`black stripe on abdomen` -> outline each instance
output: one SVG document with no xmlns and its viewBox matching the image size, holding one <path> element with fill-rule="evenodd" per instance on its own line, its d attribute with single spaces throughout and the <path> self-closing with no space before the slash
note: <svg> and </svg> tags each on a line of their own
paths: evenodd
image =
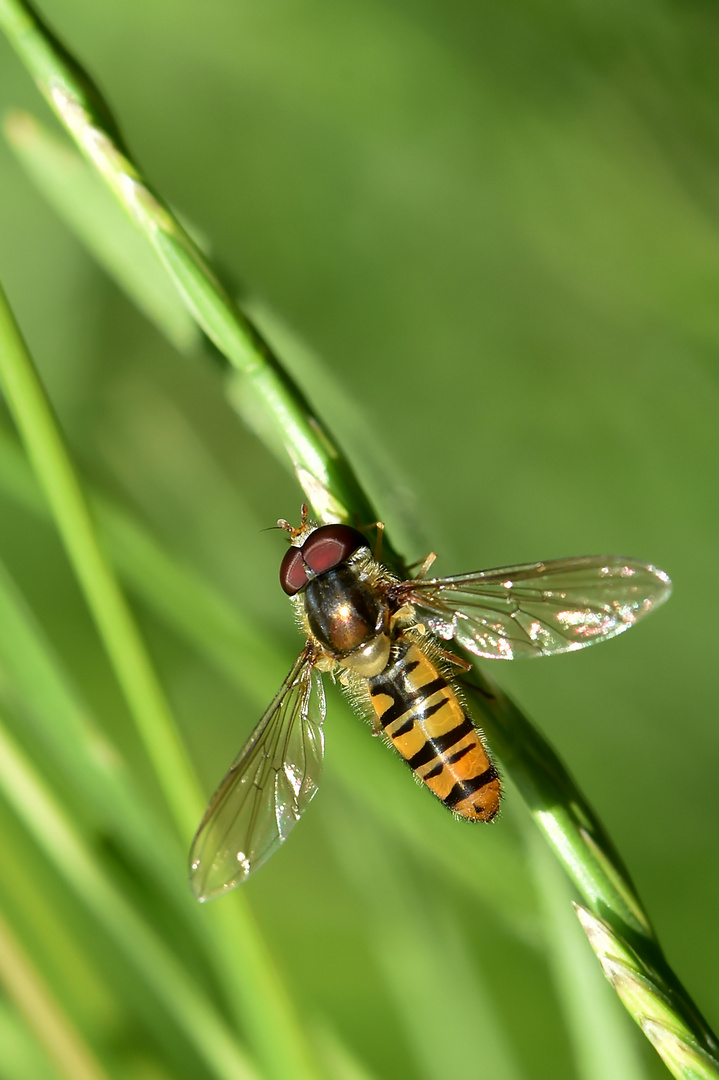
<svg viewBox="0 0 719 1080">
<path fill-rule="evenodd" d="M 453 809 L 461 802 L 480 790 L 488 784 L 499 777 L 494 766 L 490 765 L 484 772 L 477 776 L 457 782 L 446 796 L 442 800 L 447 806 Z"/>
<path fill-rule="evenodd" d="M 416 774 L 448 808 L 460 816 L 473 820 L 491 820 L 499 808 L 499 781 L 480 734 L 465 711 L 452 686 L 420 647 L 407 638 L 399 638 L 393 647 L 393 659 L 381 674 L 368 680 L 369 695 L 377 720 L 394 746 Z"/>
</svg>

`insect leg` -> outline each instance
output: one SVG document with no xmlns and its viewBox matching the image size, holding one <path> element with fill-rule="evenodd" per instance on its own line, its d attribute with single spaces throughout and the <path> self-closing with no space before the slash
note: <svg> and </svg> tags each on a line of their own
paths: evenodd
<svg viewBox="0 0 719 1080">
<path fill-rule="evenodd" d="M 421 567 L 415 576 L 415 580 L 420 579 L 426 576 L 437 557 L 436 552 L 430 552 L 424 560 L 419 560 L 409 565 L 407 569 L 411 571 L 418 566 Z"/>
<path fill-rule="evenodd" d="M 440 649 L 438 655 L 442 657 L 443 659 L 467 672 L 471 671 L 473 667 L 472 663 L 447 650 Z"/>
</svg>

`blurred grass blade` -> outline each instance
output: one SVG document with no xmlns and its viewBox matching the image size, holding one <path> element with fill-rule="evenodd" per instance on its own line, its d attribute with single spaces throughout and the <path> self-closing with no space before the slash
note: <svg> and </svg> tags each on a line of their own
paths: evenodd
<svg viewBox="0 0 719 1080">
<path fill-rule="evenodd" d="M 0 380 L 56 519 L 77 576 L 81 584 L 138 729 L 166 797 L 181 836 L 189 841 L 201 816 L 203 800 L 161 690 L 129 610 L 98 542 L 94 525 L 51 408 L 4 297 L 0 289 Z M 216 958 L 225 979 L 231 981 L 247 1016 L 252 1018 L 250 1032 L 260 1056 L 272 1073 L 283 1080 L 290 1062 L 295 1076 L 315 1076 L 303 1032 L 253 920 L 246 901 L 237 896 L 232 908 L 225 906 L 207 918 L 216 938 Z M 232 942 L 243 964 L 227 957 L 227 945 Z"/>
<path fill-rule="evenodd" d="M 53 1068 L 51 1063 L 31 1028 L 26 1025 L 23 1018 L 4 996 L 0 1001 L 0 1045 L 3 1051 L 0 1057 L 0 1080 L 60 1080 L 59 1075 Z"/>
<path fill-rule="evenodd" d="M 665 958 L 624 864 L 598 818 L 553 749 L 508 697 L 474 669 L 464 681 L 467 692 L 492 745 L 512 775 L 537 824 L 582 896 L 602 914 L 617 936 L 639 955 L 647 966 L 660 972 L 664 983 L 672 989 L 675 1003 L 698 1042 L 711 1054 L 716 1052 L 717 1038 Z"/>
<path fill-rule="evenodd" d="M 97 260 L 127 293 L 138 309 L 154 322 L 178 349 L 187 350 L 200 342 L 201 335 L 145 237 L 136 230 L 97 174 L 78 153 L 29 114 L 17 111 L 6 117 L 4 128 L 8 141 L 36 185 L 59 215 L 81 239 Z"/>
<path fill-rule="evenodd" d="M 639 1051 L 640 1041 L 626 1022 L 619 1004 L 610 992 L 586 946 L 586 941 L 576 923 L 568 917 L 573 889 L 538 832 L 534 830 L 528 837 L 530 860 L 545 917 L 546 937 L 546 953 L 576 1059 L 578 1076 L 583 1080 L 647 1080 L 648 1074 Z"/>
<path fill-rule="evenodd" d="M 170 341 L 187 352 L 206 341 L 179 298 L 178 293 L 144 235 L 138 231 L 87 161 L 34 117 L 19 110 L 10 114 L 4 124 L 4 133 L 12 150 L 40 191 L 114 281 Z M 299 369 L 302 385 L 312 385 L 319 405 L 325 397 L 336 405 L 343 393 L 337 379 L 308 349 L 282 320 L 257 297 L 244 298 L 244 310 L 266 338 L 280 344 L 283 357 L 293 357 L 293 372 Z M 368 422 L 355 403 L 345 399 L 340 420 L 344 441 L 362 449 L 364 472 L 371 471 L 375 487 L 387 490 L 387 498 L 392 500 L 396 524 L 401 517 L 409 481 L 398 477 L 398 462 L 389 475 L 379 437 L 367 431 Z M 236 373 L 227 380 L 227 398 L 250 428 L 268 443 L 272 443 L 252 395 L 247 393 L 242 373 Z"/>
<path fill-rule="evenodd" d="M 334 1080 L 376 1080 L 375 1074 L 368 1070 L 366 1066 L 357 1059 L 332 1026 L 326 1023 L 315 1024 L 314 1032 L 315 1040 L 319 1045 L 326 1069 L 326 1073 Z"/>
<path fill-rule="evenodd" d="M 199 912 L 187 889 L 185 875 L 186 853 L 147 805 L 147 799 L 131 785 L 116 749 L 95 729 L 42 640 L 20 597 L 0 567 L 0 655 L 12 696 L 17 696 L 39 746 L 44 747 L 77 789 L 87 797 L 93 813 L 116 838 L 121 839 L 181 918 L 185 934 L 189 933 L 214 950 L 216 967 L 225 984 L 230 1002 L 241 1021 L 254 1014 L 253 1035 L 282 1048 L 281 1026 L 292 1021 L 283 1018 L 279 986 L 263 985 L 269 963 L 261 954 L 262 948 L 249 916 L 238 925 L 238 910 L 214 911 L 209 919 Z M 162 592 L 168 584 L 168 573 L 158 573 L 155 583 Z M 237 951 L 228 956 L 228 948 L 234 943 Z M 132 564 L 136 572 L 147 563 Z M 239 954 L 244 958 L 241 964 L 233 958 Z M 245 1010 L 248 999 L 252 1002 L 251 1010 Z M 276 1068 L 286 1068 L 284 1058 Z M 32 477 L 27 473 L 28 491 Z M 0 467 L 2 478 L 8 474 Z"/>
<path fill-rule="evenodd" d="M 103 1046 L 110 1061 L 114 1058 L 103 1039 L 106 1034 L 113 1031 L 122 1012 L 136 997 L 138 980 L 134 973 L 110 980 L 101 951 L 91 948 L 87 909 L 69 897 L 64 884 L 49 864 L 42 850 L 33 843 L 26 829 L 5 799 L 0 798 L 0 827 L 3 873 L 0 882 L 0 900 L 5 917 L 43 978 L 65 1010 L 98 1048 Z M 157 1013 L 166 1012 L 159 1000 L 154 1006 Z M 85 825 L 83 814 L 79 810 L 75 819 Z"/>
<path fill-rule="evenodd" d="M 507 819 L 505 831 L 485 830 L 479 843 L 474 829 L 456 821 L 448 815 L 438 814 L 432 800 L 408 798 L 412 793 L 410 780 L 379 740 L 368 738 L 366 727 L 357 723 L 351 710 L 343 700 L 333 708 L 333 714 L 341 710 L 346 721 L 333 730 L 333 760 L 342 788 L 388 829 L 422 861 L 427 860 L 493 912 L 509 933 L 535 949 L 540 946 L 541 934 L 536 902 L 527 881 L 526 862 L 516 834 Z"/>
<path fill-rule="evenodd" d="M 719 1061 L 698 1044 L 691 1029 L 675 1006 L 673 995 L 656 972 L 646 966 L 634 952 L 623 943 L 607 924 L 579 905 L 575 905 L 580 922 L 599 960 L 605 974 L 627 1009 L 652 1043 L 673 1075 L 679 1080 L 719 1080 Z"/>
<path fill-rule="evenodd" d="M 60 766 L 77 791 L 82 792 L 105 826 L 126 840 L 129 848 L 151 869 L 155 869 L 159 881 L 165 879 L 183 851 L 177 839 L 149 808 L 147 801 L 135 788 L 117 749 L 91 719 L 88 710 L 58 664 L 34 619 L 4 567 L 0 563 L 0 658 L 10 694 L 19 700 L 26 722 L 31 725 L 34 736 Z"/>
<path fill-rule="evenodd" d="M 144 978 L 217 1077 L 227 1080 L 257 1080 L 257 1073 L 240 1049 L 225 1023 L 214 1010 L 204 993 L 154 933 L 99 870 L 92 854 L 65 812 L 15 744 L 3 724 L 0 728 L 0 789 L 48 859 Z"/>
<path fill-rule="evenodd" d="M 0 914 L 0 979 L 8 996 L 14 1001 L 61 1074 L 69 1080 L 108 1080 L 108 1074 L 50 992 L 12 932 L 11 928 Z"/>
<path fill-rule="evenodd" d="M 508 697 L 476 670 L 466 680 L 468 691 L 490 742 L 512 774 L 536 821 L 582 894 L 595 906 L 612 912 L 626 936 L 652 950 L 659 950 L 650 922 L 634 890 L 625 867 L 600 823 L 554 751 Z"/>
<path fill-rule="evenodd" d="M 222 287 L 200 250 L 131 160 L 102 97 L 90 79 L 28 5 L 19 0 L 0 0 L 0 25 L 37 82 L 38 87 L 85 154 L 101 174 L 125 210 L 150 240 L 193 317 L 226 358 L 244 375 L 243 396 L 250 395 L 253 403 L 245 408 L 257 418 L 256 430 L 265 436 L 270 449 L 285 462 L 288 457 L 297 475 L 301 477 L 317 514 L 348 518 L 354 513 L 364 522 L 377 520 L 349 463 L 340 453 L 328 431 L 321 426 L 303 395 L 292 383 L 253 324 L 243 315 Z"/>
<path fill-rule="evenodd" d="M 335 797 L 333 812 L 325 816 L 335 851 L 347 877 L 360 896 L 363 908 L 370 913 L 379 895 L 384 913 L 393 913 L 391 918 L 368 918 L 367 925 L 368 944 L 381 971 L 404 1028 L 406 1041 L 414 1055 L 413 1068 L 426 1080 L 442 1080 L 468 1072 L 468 1042 L 481 1055 L 482 1073 L 508 1080 L 521 1080 L 525 1075 L 515 1055 L 509 1035 L 480 968 L 469 962 L 470 949 L 463 939 L 461 926 L 445 908 L 432 905 L 430 889 L 419 889 L 386 836 L 379 835 L 372 821 L 356 813 L 344 793 Z M 442 993 L 437 993 L 437 973 L 452 974 Z M 438 1041 L 436 1031 L 444 1033 Z"/>
<path fill-rule="evenodd" d="M 0 287 L 0 383 L 54 515 L 69 556 L 174 819 L 181 837 L 190 839 L 203 808 L 198 785 L 177 734 L 169 709 L 152 669 L 129 610 L 99 544 L 91 517 L 49 402 Z"/>
</svg>

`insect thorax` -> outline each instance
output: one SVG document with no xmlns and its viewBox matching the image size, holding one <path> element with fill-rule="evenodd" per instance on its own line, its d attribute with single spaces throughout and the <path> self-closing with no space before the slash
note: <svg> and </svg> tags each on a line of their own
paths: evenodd
<svg viewBox="0 0 719 1080">
<path fill-rule="evenodd" d="M 391 644 L 389 630 L 391 612 L 384 590 L 378 586 L 372 566 L 373 560 L 361 557 L 350 559 L 323 573 L 309 583 L 301 595 L 300 616 L 307 632 L 327 657 L 341 666 L 368 678 L 382 671 L 388 662 Z"/>
</svg>

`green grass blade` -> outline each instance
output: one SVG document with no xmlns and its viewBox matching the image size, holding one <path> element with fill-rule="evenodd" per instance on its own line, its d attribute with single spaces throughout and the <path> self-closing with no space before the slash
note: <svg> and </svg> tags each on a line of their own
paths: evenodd
<svg viewBox="0 0 719 1080">
<path fill-rule="evenodd" d="M 666 986 L 660 976 L 643 962 L 608 926 L 585 908 L 575 904 L 580 922 L 599 960 L 605 975 L 636 1022 L 661 1056 L 671 1073 L 679 1080 L 717 1080 L 719 1076 L 719 1061 L 698 1044 L 691 1026 L 685 1021 L 682 1008 L 677 1008 L 675 996 Z"/>
<path fill-rule="evenodd" d="M 371 912 L 381 896 L 381 916 L 369 919 L 367 940 L 404 1027 L 407 1043 L 416 1058 L 414 1066 L 425 1080 L 441 1080 L 467 1071 L 469 1045 L 481 1049 L 482 1072 L 507 1080 L 521 1080 L 525 1074 L 516 1057 L 509 1034 L 495 1005 L 487 979 L 491 973 L 473 968 L 468 959 L 471 952 L 462 936 L 462 928 L 447 910 L 432 904 L 429 889 L 419 890 L 396 849 L 379 836 L 371 821 L 356 813 L 343 792 L 327 819 L 338 859 L 362 901 L 365 910 Z M 438 980 L 444 977 L 452 992 L 437 994 Z M 436 1030 L 444 1032 L 441 1041 L 436 1038 Z"/>
<path fill-rule="evenodd" d="M 202 337 L 145 237 L 136 230 L 97 174 L 73 148 L 28 114 L 15 111 L 5 120 L 4 129 L 7 140 L 40 191 L 57 212 L 125 291 L 135 305 L 151 319 L 177 348 L 185 351 L 197 345 Z"/>
<path fill-rule="evenodd" d="M 0 981 L 55 1064 L 60 1074 L 70 1080 L 108 1080 L 108 1074 L 44 983 L 7 923 L 0 914 Z"/>
<path fill-rule="evenodd" d="M 82 586 L 134 718 L 181 835 L 189 840 L 201 816 L 202 798 L 164 698 L 128 608 L 99 544 L 91 517 L 46 396 L 10 312 L 0 292 L 0 378 L 37 473 L 45 489 L 79 581 Z M 289 1062 L 297 1077 L 315 1075 L 304 1035 L 272 962 L 261 940 L 245 900 L 237 897 L 232 908 L 224 906 L 206 918 L 216 940 L 216 957 L 226 980 L 230 980 L 247 1015 L 253 1019 L 249 1030 L 260 1055 L 274 1076 L 285 1077 Z M 243 961 L 241 965 L 227 956 L 227 943 L 232 942 Z"/>
<path fill-rule="evenodd" d="M 315 1025 L 315 1040 L 319 1045 L 326 1067 L 327 1074 L 335 1080 L 376 1080 L 375 1076 L 359 1062 L 334 1029 L 327 1024 Z"/>
<path fill-rule="evenodd" d="M 103 1037 L 114 1025 L 123 1007 L 122 988 L 107 980 L 101 959 L 88 948 L 87 913 L 81 905 L 68 904 L 64 888 L 40 850 L 29 841 L 27 831 L 4 801 L 0 799 L 0 827 L 2 831 L 3 873 L 0 894 L 3 914 L 35 966 L 67 1013 L 99 1049 L 103 1042 Z"/>
<path fill-rule="evenodd" d="M 638 1040 L 632 1039 L 633 1033 L 624 1020 L 621 1007 L 613 996 L 607 993 L 607 987 L 589 953 L 580 930 L 567 916 L 572 899 L 572 888 L 551 853 L 535 831 L 529 838 L 530 859 L 545 919 L 547 953 L 570 1037 L 574 1047 L 578 1073 L 582 1080 L 646 1080 L 647 1072 L 639 1051 Z"/>
<path fill-rule="evenodd" d="M 124 761 L 116 748 L 93 721 L 88 709 L 52 654 L 50 647 L 4 567 L 0 563 L 0 654 L 4 673 L 13 697 L 22 703 L 22 711 L 39 745 L 43 746 L 108 827 L 124 838 L 132 851 L 157 871 L 158 879 L 163 880 L 183 849 L 172 832 L 149 808 L 141 793 L 135 789 Z"/>
<path fill-rule="evenodd" d="M 179 739 L 166 702 L 151 667 L 127 605 L 108 566 L 51 407 L 11 313 L 0 290 L 0 382 L 56 520 L 65 545 L 181 837 L 190 838 L 202 811 L 202 801 L 196 780 Z"/>
<path fill-rule="evenodd" d="M 3 1048 L 3 1053 L 0 1057 L 0 1080 L 59 1080 L 59 1075 L 55 1070 L 35 1035 L 15 1008 L 3 999 L 0 1003 L 0 1044 Z"/>
<path fill-rule="evenodd" d="M 582 897 L 612 926 L 613 932 L 649 966 L 660 972 L 665 985 L 672 988 L 676 1003 L 695 1037 L 709 1054 L 716 1053 L 716 1036 L 667 962 L 623 862 L 595 813 L 552 748 L 514 704 L 497 688 L 475 670 L 467 681 L 468 692 L 489 738 L 522 794 L 537 824 Z"/>
<path fill-rule="evenodd" d="M 26 610 L 5 575 L 0 570 L 0 656 L 14 697 L 21 699 L 23 712 L 30 717 L 37 744 L 46 748 L 79 793 L 85 794 L 96 818 L 98 814 L 110 832 L 125 841 L 128 850 L 150 876 L 182 921 L 186 932 L 211 948 L 228 996 L 240 1019 L 244 1017 L 247 998 L 252 998 L 253 1029 L 267 1043 L 284 1046 L 278 1031 L 282 1021 L 280 989 L 272 984 L 274 974 L 264 986 L 258 971 L 272 970 L 269 960 L 263 956 L 250 920 L 245 920 L 244 941 L 238 941 L 238 912 L 217 910 L 208 917 L 192 901 L 184 879 L 185 853 L 146 805 L 142 792 L 135 792 L 124 772 L 124 766 L 116 749 L 90 725 L 89 719 L 41 641 Z M 241 965 L 228 955 L 228 945 L 234 941 L 244 960 Z M 166 580 L 166 575 L 157 578 L 160 588 Z M 287 1067 L 284 1059 L 276 1065 L 278 1069 Z M 292 1013 L 285 1001 L 285 1012 Z"/>
<path fill-rule="evenodd" d="M 285 461 L 289 458 L 319 516 L 349 517 L 354 512 L 363 522 L 377 519 L 352 469 L 327 430 L 320 426 L 308 403 L 292 383 L 257 330 L 231 300 L 195 243 L 130 159 L 101 95 L 86 75 L 32 10 L 20 0 L 0 0 L 0 24 L 37 82 L 39 88 L 84 153 L 100 173 L 126 211 L 151 242 L 193 317 L 211 340 L 244 377 L 243 397 L 249 393 L 255 404 L 247 407 L 252 411 L 259 409 L 265 421 L 259 425 L 271 449 Z"/>
<path fill-rule="evenodd" d="M 554 751 L 511 701 L 497 687 L 486 682 L 484 676 L 476 672 L 466 680 L 473 703 L 490 740 L 518 786 L 537 823 L 582 895 L 599 909 L 613 912 L 625 934 L 648 948 L 656 948 L 655 938 L 648 918 L 629 880 L 626 870 L 591 808 L 583 797 Z"/>
<path fill-rule="evenodd" d="M 141 974 L 216 1075 L 224 1080 L 257 1080 L 257 1074 L 223 1021 L 210 1005 L 205 995 L 174 957 L 102 873 L 83 839 L 65 812 L 4 728 L 0 726 L 0 786 L 4 796 L 52 864 Z"/>
</svg>

